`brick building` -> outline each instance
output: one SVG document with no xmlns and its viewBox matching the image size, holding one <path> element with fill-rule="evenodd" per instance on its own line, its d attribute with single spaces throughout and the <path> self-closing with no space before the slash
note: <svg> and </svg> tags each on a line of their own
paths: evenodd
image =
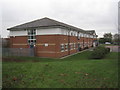
<svg viewBox="0 0 120 90">
<path fill-rule="evenodd" d="M 91 48 L 89 47 L 95 46 L 97 38 L 97 36 L 94 30 L 90 30 L 88 31 L 78 28 L 75 27 L 61 22 L 59 22 L 55 20 L 47 18 L 44 18 L 37 20 L 20 25 L 10 28 L 6 29 L 11 31 L 10 32 L 9 37 L 10 35 L 10 47 L 13 48 L 34 48 L 35 52 L 35 55 L 38 56 L 43 57 L 58 58 L 69 55 L 75 53 L 76 53 L 86 48 Z"/>
</svg>

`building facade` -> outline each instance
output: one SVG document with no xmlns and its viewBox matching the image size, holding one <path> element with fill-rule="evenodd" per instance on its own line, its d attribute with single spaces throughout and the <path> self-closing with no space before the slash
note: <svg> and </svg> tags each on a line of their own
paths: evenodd
<svg viewBox="0 0 120 90">
<path fill-rule="evenodd" d="M 88 31 L 71 26 L 67 24 L 62 23 L 52 19 L 47 18 L 44 18 L 37 20 L 20 25 L 7 29 L 10 30 L 10 47 L 13 48 L 34 48 L 36 57 L 37 56 L 44 57 L 54 58 L 58 58 L 66 56 L 71 54 L 76 53 L 86 48 L 89 48 L 96 45 L 97 36 L 94 30 L 90 30 Z"/>
</svg>

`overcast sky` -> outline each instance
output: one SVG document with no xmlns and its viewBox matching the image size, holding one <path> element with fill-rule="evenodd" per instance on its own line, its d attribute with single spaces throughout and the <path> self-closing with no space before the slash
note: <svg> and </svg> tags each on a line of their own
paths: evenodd
<svg viewBox="0 0 120 90">
<path fill-rule="evenodd" d="M 2 37 L 6 37 L 9 35 L 9 31 L 5 30 L 8 28 L 21 24 L 38 19 L 45 17 L 46 17 L 60 21 L 86 30 L 92 30 L 94 29 L 100 38 L 104 33 L 110 32 L 113 33 L 113 34 L 118 32 L 118 25 L 117 27 L 118 19 L 118 1 L 120 0 L 2 0 L 0 3 L 0 10 L 3 12 L 0 12 L 0 19 L 2 22 L 2 27 L 1 27 L 0 28 L 2 32 L 0 32 L 2 35 Z M 1 23 L 0 22 L 0 27 L 1 25 Z"/>
</svg>

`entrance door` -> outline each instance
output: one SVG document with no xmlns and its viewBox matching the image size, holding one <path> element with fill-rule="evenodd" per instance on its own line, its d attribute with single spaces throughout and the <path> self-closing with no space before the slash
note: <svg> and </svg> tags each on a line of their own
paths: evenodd
<svg viewBox="0 0 120 90">
<path fill-rule="evenodd" d="M 30 55 L 33 56 L 34 56 L 34 44 L 32 43 L 30 43 L 29 47 L 30 45 Z"/>
<path fill-rule="evenodd" d="M 34 45 L 30 45 L 30 48 L 34 48 Z"/>
</svg>

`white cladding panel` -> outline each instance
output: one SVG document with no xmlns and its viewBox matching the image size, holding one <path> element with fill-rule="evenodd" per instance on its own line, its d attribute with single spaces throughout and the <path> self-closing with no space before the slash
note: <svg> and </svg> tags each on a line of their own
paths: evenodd
<svg viewBox="0 0 120 90">
<path fill-rule="evenodd" d="M 26 36 L 27 35 L 27 31 L 25 30 L 20 30 L 18 31 L 10 31 L 10 34 L 8 35 L 13 36 Z"/>
<path fill-rule="evenodd" d="M 61 34 L 64 35 L 68 35 L 68 30 L 66 29 L 61 29 Z"/>
<path fill-rule="evenodd" d="M 67 30 L 59 28 L 50 28 L 48 29 L 37 29 L 36 34 L 37 35 L 50 35 L 54 34 L 67 35 Z"/>
<path fill-rule="evenodd" d="M 55 34 L 64 35 L 68 35 L 68 34 L 72 36 L 78 36 L 78 33 L 77 31 L 71 31 L 73 30 L 70 31 L 66 29 L 58 28 L 52 28 L 42 29 L 38 28 L 37 30 L 36 28 L 36 35 L 51 35 Z M 27 35 L 27 30 L 21 30 L 19 31 L 10 31 L 10 36 L 27 36 L 28 34 Z M 82 37 L 83 37 L 84 34 L 84 37 L 88 37 L 89 35 L 81 33 L 79 33 L 79 36 Z M 93 36 L 93 35 L 92 34 L 92 36 Z"/>
</svg>

